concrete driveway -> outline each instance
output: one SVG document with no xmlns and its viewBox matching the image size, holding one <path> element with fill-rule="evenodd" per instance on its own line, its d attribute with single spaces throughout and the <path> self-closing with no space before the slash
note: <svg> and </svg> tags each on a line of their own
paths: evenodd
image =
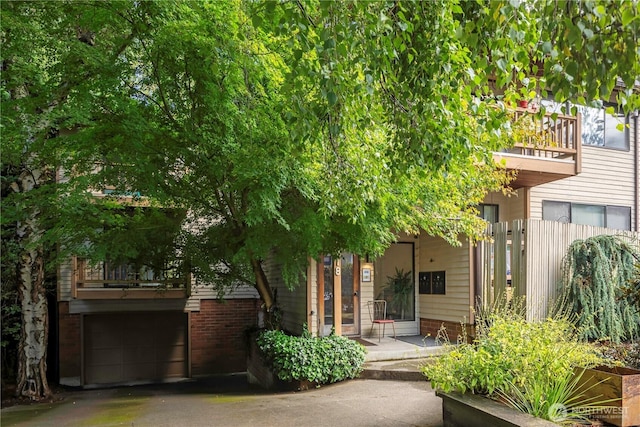
<svg viewBox="0 0 640 427">
<path fill-rule="evenodd" d="M 60 402 L 9 407 L 1 410 L 1 426 L 234 426 L 429 426 L 434 427 L 442 425 L 441 399 L 434 394 L 427 381 L 387 381 L 358 379 L 301 392 L 268 393 L 248 385 L 244 374 L 168 384 L 122 387 L 107 389 L 64 392 Z"/>
</svg>

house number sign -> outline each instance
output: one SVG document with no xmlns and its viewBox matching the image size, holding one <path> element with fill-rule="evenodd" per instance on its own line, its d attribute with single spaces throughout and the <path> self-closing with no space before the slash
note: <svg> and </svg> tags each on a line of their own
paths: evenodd
<svg viewBox="0 0 640 427">
<path fill-rule="evenodd" d="M 335 268 L 335 276 L 340 276 L 341 272 L 341 270 L 340 266 L 337 265 Z"/>
</svg>

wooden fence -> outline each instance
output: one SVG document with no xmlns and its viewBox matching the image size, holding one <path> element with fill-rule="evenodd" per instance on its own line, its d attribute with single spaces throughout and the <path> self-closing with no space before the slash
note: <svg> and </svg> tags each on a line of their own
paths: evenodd
<svg viewBox="0 0 640 427">
<path fill-rule="evenodd" d="M 542 318 L 547 315 L 550 305 L 557 297 L 561 282 L 561 273 L 562 261 L 570 245 L 575 241 L 598 235 L 616 235 L 628 242 L 638 244 L 640 240 L 640 233 L 590 226 L 529 219 L 490 224 L 487 231 L 493 240 L 481 243 L 480 248 L 482 263 L 482 303 L 486 306 L 494 302 L 498 295 L 517 295 L 525 297 L 527 309 L 527 318 L 532 320 Z"/>
</svg>

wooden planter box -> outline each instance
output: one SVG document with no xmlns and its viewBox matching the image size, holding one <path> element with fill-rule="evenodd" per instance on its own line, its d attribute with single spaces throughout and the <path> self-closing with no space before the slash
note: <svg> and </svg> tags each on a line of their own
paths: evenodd
<svg viewBox="0 0 640 427">
<path fill-rule="evenodd" d="M 472 394 L 448 393 L 437 391 L 436 395 L 442 398 L 443 416 L 443 427 L 516 427 L 520 426 L 533 427 L 548 427 L 557 426 L 557 424 L 523 413 L 505 405 L 482 396 Z"/>
<path fill-rule="evenodd" d="M 603 404 L 610 407 L 598 412 L 592 413 L 593 417 L 614 425 L 622 427 L 636 426 L 640 425 L 640 370 L 621 367 L 603 367 L 585 370 L 579 383 L 587 388 L 594 386 L 583 393 L 586 398 L 592 398 L 596 401 L 612 399 L 619 399 Z"/>
</svg>

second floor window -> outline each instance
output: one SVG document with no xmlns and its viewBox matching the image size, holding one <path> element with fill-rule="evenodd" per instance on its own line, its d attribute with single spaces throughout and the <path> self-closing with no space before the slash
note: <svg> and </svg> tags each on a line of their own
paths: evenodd
<svg viewBox="0 0 640 427">
<path fill-rule="evenodd" d="M 627 118 L 622 114 L 615 114 L 613 115 L 606 113 L 605 108 L 596 108 L 577 105 L 577 107 L 582 116 L 582 144 L 586 145 L 610 148 L 621 150 L 629 150 L 629 144 L 626 130 L 619 130 L 618 127 L 627 123 Z"/>
<path fill-rule="evenodd" d="M 631 230 L 631 208 L 623 206 L 615 206 L 595 205 L 553 201 L 543 201 L 543 220 L 555 221 L 610 228 L 624 230 Z"/>
</svg>

